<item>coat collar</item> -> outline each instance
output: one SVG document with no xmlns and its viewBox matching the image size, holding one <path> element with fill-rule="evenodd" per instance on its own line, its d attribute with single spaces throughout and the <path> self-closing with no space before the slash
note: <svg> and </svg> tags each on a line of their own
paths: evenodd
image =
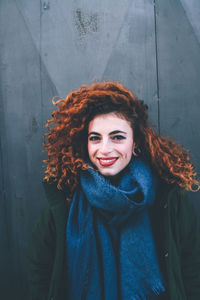
<svg viewBox="0 0 200 300">
<path fill-rule="evenodd" d="M 63 190 L 59 190 L 56 183 L 53 183 L 43 182 L 43 186 L 45 191 L 46 197 L 49 204 L 49 206 L 54 216 L 55 224 L 59 227 L 66 223 L 66 214 L 67 216 L 69 210 L 70 204 L 66 199 L 66 194 Z"/>
<path fill-rule="evenodd" d="M 45 182 L 43 181 L 42 183 L 44 188 L 47 199 L 49 204 L 51 208 L 60 204 L 64 204 L 66 197 L 66 195 L 64 191 L 57 188 L 57 184 L 55 183 L 51 183 Z"/>
</svg>

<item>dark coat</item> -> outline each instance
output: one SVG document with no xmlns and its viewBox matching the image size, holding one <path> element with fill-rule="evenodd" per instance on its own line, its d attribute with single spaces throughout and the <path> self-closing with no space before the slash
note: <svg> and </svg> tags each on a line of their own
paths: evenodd
<svg viewBox="0 0 200 300">
<path fill-rule="evenodd" d="M 193 207 L 185 192 L 176 186 L 169 185 L 162 183 L 158 189 L 155 204 L 151 210 L 151 217 L 156 244 L 161 268 L 167 283 L 168 294 L 167 299 L 176 300 L 200 300 L 200 238 L 199 229 Z M 29 275 L 30 291 L 30 295 L 29 300 L 67 300 L 66 292 L 67 290 L 65 259 L 65 233 L 67 217 L 70 205 L 66 200 L 66 196 L 63 192 L 58 190 L 54 184 L 50 184 L 44 183 L 48 204 L 42 213 L 33 232 L 32 242 L 29 253 L 30 269 Z"/>
</svg>

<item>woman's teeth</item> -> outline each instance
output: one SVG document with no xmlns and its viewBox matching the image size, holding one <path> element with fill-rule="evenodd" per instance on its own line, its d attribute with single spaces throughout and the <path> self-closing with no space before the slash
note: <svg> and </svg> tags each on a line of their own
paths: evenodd
<svg viewBox="0 0 200 300">
<path fill-rule="evenodd" d="M 118 158 L 111 158 L 109 159 L 99 158 L 99 162 L 101 166 L 106 167 L 113 165 L 114 165 Z"/>
<path fill-rule="evenodd" d="M 116 158 L 112 159 L 108 159 L 106 160 L 104 159 L 100 159 L 101 161 L 106 162 L 110 162 L 116 160 Z"/>
</svg>

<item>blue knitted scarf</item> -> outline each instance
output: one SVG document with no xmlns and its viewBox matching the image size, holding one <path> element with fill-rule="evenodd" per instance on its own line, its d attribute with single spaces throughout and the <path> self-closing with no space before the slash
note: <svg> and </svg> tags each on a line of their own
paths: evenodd
<svg viewBox="0 0 200 300">
<path fill-rule="evenodd" d="M 121 174 L 118 184 L 113 185 L 108 179 L 92 169 L 81 172 L 80 185 L 75 191 L 69 213 L 66 230 L 66 255 L 68 300 L 120 300 L 154 299 L 164 291 L 164 287 L 162 275 L 159 268 L 149 216 L 149 207 L 154 203 L 156 187 L 156 178 L 152 174 L 149 167 L 142 160 L 134 158 Z"/>
</svg>

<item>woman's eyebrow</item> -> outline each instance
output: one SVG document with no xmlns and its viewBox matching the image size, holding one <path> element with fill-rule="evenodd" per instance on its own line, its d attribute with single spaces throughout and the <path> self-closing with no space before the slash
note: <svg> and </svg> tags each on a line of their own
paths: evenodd
<svg viewBox="0 0 200 300">
<path fill-rule="evenodd" d="M 93 134 L 95 135 L 99 135 L 100 136 L 102 134 L 92 131 L 94 132 L 91 132 L 87 135 L 89 136 Z"/>
<path fill-rule="evenodd" d="M 125 132 L 120 130 L 117 130 L 110 132 L 109 135 L 118 134 L 119 133 L 128 134 Z M 96 135 L 100 136 L 101 134 L 97 132 L 92 131 L 92 132 L 89 133 L 88 136 L 93 135 L 91 134 Z"/>
<path fill-rule="evenodd" d="M 125 132 L 120 130 L 116 130 L 109 133 L 109 135 L 111 135 L 121 133 L 128 134 Z"/>
</svg>

